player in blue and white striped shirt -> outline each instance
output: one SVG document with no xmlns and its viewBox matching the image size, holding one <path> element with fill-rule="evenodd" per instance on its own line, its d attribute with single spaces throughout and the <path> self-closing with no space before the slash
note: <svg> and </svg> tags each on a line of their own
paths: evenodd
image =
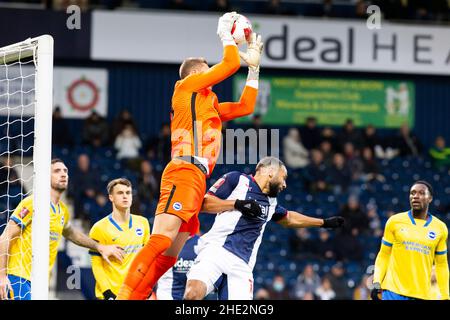
<svg viewBox="0 0 450 320">
<path fill-rule="evenodd" d="M 188 281 L 184 299 L 189 300 L 203 299 L 206 295 L 214 290 L 220 277 L 224 277 L 221 286 L 221 298 L 231 300 L 249 300 L 253 298 L 253 270 L 256 260 L 257 254 L 267 222 L 272 220 L 290 228 L 314 227 L 337 228 L 342 226 L 344 222 L 343 217 L 333 217 L 326 219 L 321 219 L 309 217 L 294 211 L 290 211 L 277 204 L 277 195 L 286 188 L 287 170 L 284 164 L 278 159 L 274 157 L 266 157 L 257 164 L 255 176 L 248 175 L 238 172 L 230 172 L 218 180 L 210 189 L 204 199 L 202 212 L 213 212 L 218 213 L 211 229 L 200 238 L 198 248 L 199 253 L 194 264 L 188 274 Z M 259 216 L 252 218 L 235 209 L 236 201 L 255 200 L 259 205 L 262 212 Z"/>
</svg>

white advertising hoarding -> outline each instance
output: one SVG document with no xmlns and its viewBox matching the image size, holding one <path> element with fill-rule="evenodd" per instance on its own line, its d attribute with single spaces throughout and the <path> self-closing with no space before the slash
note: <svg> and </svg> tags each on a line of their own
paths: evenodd
<svg viewBox="0 0 450 320">
<path fill-rule="evenodd" d="M 381 29 L 368 30 L 366 21 L 307 19 L 302 17 L 286 18 L 249 15 L 256 32 L 261 33 L 265 44 L 262 66 L 276 68 L 307 69 L 429 74 L 450 74 L 450 28 L 393 24 L 382 21 Z M 220 14 L 206 14 L 155 12 L 124 12 L 94 11 L 93 15 L 91 45 L 91 58 L 95 60 L 166 63 L 180 63 L 185 58 L 191 56 L 203 56 L 211 63 L 219 62 L 222 54 L 221 44 L 216 34 L 217 22 Z"/>
</svg>

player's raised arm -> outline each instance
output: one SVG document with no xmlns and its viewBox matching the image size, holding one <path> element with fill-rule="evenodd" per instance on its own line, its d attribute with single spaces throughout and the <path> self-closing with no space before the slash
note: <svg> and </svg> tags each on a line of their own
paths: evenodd
<svg viewBox="0 0 450 320">
<path fill-rule="evenodd" d="M 304 215 L 300 213 L 293 211 L 287 211 L 287 214 L 281 219 L 277 221 L 277 222 L 285 227 L 292 228 L 320 227 L 327 228 L 338 228 L 343 226 L 344 222 L 344 218 L 339 216 L 324 219 L 316 218 Z"/>
<path fill-rule="evenodd" d="M 4 300 L 8 298 L 8 291 L 11 290 L 11 285 L 7 275 L 7 266 L 9 249 L 17 237 L 19 237 L 21 230 L 20 226 L 10 219 L 4 231 L 0 237 L 0 300 Z"/>
<path fill-rule="evenodd" d="M 239 52 L 241 58 L 248 64 L 248 74 L 246 84 L 240 98 L 239 102 L 229 102 L 219 103 L 218 110 L 222 121 L 227 121 L 254 113 L 253 112 L 257 99 L 259 80 L 260 59 L 263 47 L 263 43 L 261 40 L 261 35 L 257 35 L 253 32 L 248 46 L 247 53 Z"/>
<path fill-rule="evenodd" d="M 232 27 L 238 16 L 237 12 L 229 12 L 231 13 L 226 13 L 219 19 L 217 33 L 221 40 L 223 45 L 223 56 L 221 61 L 217 64 L 205 71 L 192 74 L 185 78 L 180 84 L 180 88 L 194 92 L 214 85 L 226 79 L 236 72 L 240 67 L 240 60 L 238 48 L 231 34 Z M 181 74 L 179 75 L 183 78 Z"/>
</svg>

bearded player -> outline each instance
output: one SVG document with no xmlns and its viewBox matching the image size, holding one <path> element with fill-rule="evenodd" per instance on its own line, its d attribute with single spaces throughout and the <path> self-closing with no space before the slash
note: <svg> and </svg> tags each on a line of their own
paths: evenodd
<svg viewBox="0 0 450 320">
<path fill-rule="evenodd" d="M 172 159 L 165 168 L 161 181 L 160 197 L 156 212 L 152 233 L 149 240 L 136 257 L 131 266 L 117 297 L 118 300 L 142 300 L 147 298 L 156 282 L 167 270 L 175 264 L 178 255 L 190 235 L 196 234 L 199 228 L 198 217 L 206 190 L 206 178 L 211 175 L 220 152 L 222 122 L 251 114 L 254 109 L 258 92 L 259 62 L 263 45 L 260 37 L 252 33 L 246 53 L 240 53 L 231 33 L 232 28 L 239 15 L 235 12 L 225 13 L 219 20 L 217 33 L 223 43 L 223 57 L 221 62 L 210 68 L 204 58 L 188 58 L 182 62 L 179 72 L 181 79 L 176 83 L 172 100 L 171 123 Z M 240 55 L 249 67 L 247 81 L 239 102 L 235 103 L 219 103 L 216 95 L 212 90 L 212 86 L 233 75 L 240 68 Z M 245 211 L 244 205 L 260 210 L 258 206 L 250 201 L 236 201 L 236 210 Z"/>
</svg>

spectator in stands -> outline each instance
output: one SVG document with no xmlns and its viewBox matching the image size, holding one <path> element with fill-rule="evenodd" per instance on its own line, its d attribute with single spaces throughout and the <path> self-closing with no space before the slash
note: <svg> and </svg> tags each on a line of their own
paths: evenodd
<svg viewBox="0 0 450 320">
<path fill-rule="evenodd" d="M 382 143 L 381 139 L 377 136 L 376 129 L 373 125 L 368 125 L 364 130 L 362 138 L 364 147 L 368 147 L 371 149 L 374 154 L 375 151 L 375 147 L 380 145 L 381 147 Z"/>
<path fill-rule="evenodd" d="M 109 135 L 109 129 L 108 124 L 104 118 L 99 115 L 96 111 L 92 111 L 91 115 L 84 121 L 82 132 L 83 142 L 88 145 L 95 147 L 100 147 L 106 145 L 108 141 Z"/>
<path fill-rule="evenodd" d="M 338 143 L 335 132 L 334 131 L 331 127 L 325 127 L 321 132 L 321 141 L 322 143 L 325 141 L 329 142 L 331 146 L 331 150 L 334 152 L 336 152 L 338 148 L 337 145 Z"/>
<path fill-rule="evenodd" d="M 329 187 L 327 181 L 328 175 L 328 171 L 323 161 L 323 155 L 321 151 L 314 148 L 311 152 L 311 161 L 310 165 L 306 168 L 304 178 L 305 176 L 305 180 L 306 186 L 310 192 L 321 192 L 326 191 Z"/>
<path fill-rule="evenodd" d="M 95 200 L 91 206 L 88 212 L 91 225 L 92 225 L 104 217 L 111 212 L 112 209 L 107 197 L 102 193 L 98 192 L 95 197 Z"/>
<path fill-rule="evenodd" d="M 345 276 L 345 272 L 343 264 L 341 262 L 337 262 L 336 264 L 332 266 L 331 271 L 327 276 L 336 295 L 334 300 L 346 300 L 351 299 L 351 297 Z"/>
<path fill-rule="evenodd" d="M 138 197 L 140 201 L 149 204 L 153 202 L 153 200 L 157 199 L 159 195 L 159 179 L 157 179 L 153 170 L 153 167 L 149 161 L 145 160 L 141 162 L 140 167 L 137 190 Z"/>
<path fill-rule="evenodd" d="M 268 290 L 269 294 L 270 300 L 289 300 L 290 298 L 289 289 L 286 285 L 286 282 L 284 278 L 280 273 L 273 278 L 272 285 Z"/>
<path fill-rule="evenodd" d="M 303 273 L 298 276 L 294 290 L 295 297 L 298 299 L 302 299 L 307 292 L 311 292 L 314 293 L 319 286 L 321 281 L 319 275 L 315 272 L 313 267 L 311 264 L 307 264 L 304 268 Z"/>
<path fill-rule="evenodd" d="M 377 5 L 381 10 L 383 14 L 385 19 L 407 19 L 412 18 L 412 6 L 411 1 L 397 0 L 374 0 L 371 4 Z"/>
<path fill-rule="evenodd" d="M 351 228 L 350 233 L 343 231 L 337 233 L 334 239 L 335 249 L 336 258 L 341 261 L 361 261 L 363 258 L 363 248 L 359 240 L 359 232 L 357 228 Z"/>
<path fill-rule="evenodd" d="M 270 299 L 270 295 L 268 290 L 264 288 L 261 288 L 257 290 L 255 294 L 255 300 L 268 300 Z"/>
<path fill-rule="evenodd" d="M 368 206 L 367 216 L 369 220 L 369 226 L 373 236 L 378 238 L 382 237 L 383 233 L 383 231 L 381 227 L 381 221 L 379 216 L 377 210 L 376 206 L 372 205 Z"/>
<path fill-rule="evenodd" d="M 60 107 L 56 106 L 53 112 L 52 119 L 52 144 L 61 147 L 71 147 L 73 144 L 72 134 L 70 133 L 69 126 L 66 119 L 63 118 Z"/>
<path fill-rule="evenodd" d="M 383 182 L 385 181 L 385 177 L 380 173 L 380 170 L 378 164 L 374 158 L 372 149 L 369 147 L 365 147 L 362 151 L 362 155 L 363 169 L 364 175 L 362 176 L 364 181 L 369 183 L 375 181 Z"/>
<path fill-rule="evenodd" d="M 335 195 L 339 195 L 343 193 L 346 193 L 351 183 L 351 173 L 350 169 L 346 163 L 344 156 L 340 153 L 336 153 L 333 158 L 333 162 L 328 172 L 328 180 L 332 188 Z"/>
<path fill-rule="evenodd" d="M 360 157 L 359 158 L 359 153 L 351 142 L 347 142 L 344 146 L 344 154 L 345 160 L 352 174 L 352 178 L 351 176 L 352 181 L 359 181 L 363 172 L 363 163 Z"/>
<path fill-rule="evenodd" d="M 432 10 L 431 2 L 438 1 L 438 0 L 429 1 L 417 0 L 410 0 L 414 9 L 414 14 L 413 18 L 416 20 L 431 20 L 433 16 L 432 15 Z"/>
<path fill-rule="evenodd" d="M 316 298 L 313 292 L 308 292 L 310 291 L 306 292 L 302 298 L 300 299 L 303 300 L 307 301 L 312 300 L 316 300 Z"/>
<path fill-rule="evenodd" d="M 263 10 L 264 15 L 265 14 L 274 15 L 295 15 L 295 12 L 284 7 L 280 0 L 269 0 Z"/>
<path fill-rule="evenodd" d="M 127 125 L 131 125 L 134 129 L 134 130 L 139 136 L 139 132 L 137 126 L 133 117 L 129 110 L 125 109 L 119 113 L 119 114 L 114 121 L 112 126 L 111 133 L 111 138 L 112 142 L 114 142 L 119 134 L 122 132 Z"/>
<path fill-rule="evenodd" d="M 215 0 L 214 3 L 211 4 L 208 9 L 209 11 L 222 12 L 224 13 L 232 11 L 232 9 L 230 5 L 228 0 Z"/>
<path fill-rule="evenodd" d="M 320 8 L 319 12 L 319 16 L 322 17 L 337 17 L 338 15 L 333 4 L 333 0 L 323 0 L 322 5 Z"/>
<path fill-rule="evenodd" d="M 432 16 L 433 14 L 433 20 L 438 22 L 443 21 L 448 21 L 449 15 L 449 4 L 447 0 L 433 0 L 435 1 L 430 1 Z"/>
<path fill-rule="evenodd" d="M 321 142 L 319 146 L 319 150 L 322 152 L 324 159 L 324 163 L 327 167 L 331 167 L 333 163 L 334 153 L 331 143 L 327 140 L 325 140 Z"/>
<path fill-rule="evenodd" d="M 358 0 L 355 5 L 355 18 L 360 19 L 367 19 L 368 15 L 367 14 L 367 6 L 365 1 L 363 0 Z"/>
<path fill-rule="evenodd" d="M 316 118 L 312 117 L 308 117 L 306 120 L 305 126 L 300 129 L 300 134 L 302 138 L 303 144 L 308 150 L 310 150 L 318 147 L 321 141 L 321 134 L 319 128 L 317 128 L 317 122 Z"/>
<path fill-rule="evenodd" d="M 356 149 L 360 149 L 362 146 L 363 140 L 362 142 L 362 137 L 358 129 L 355 128 L 354 124 L 352 119 L 347 119 L 338 138 L 339 143 L 342 147 L 343 146 L 347 143 L 352 143 L 355 148 Z"/>
<path fill-rule="evenodd" d="M 321 300 L 333 300 L 336 296 L 336 294 L 328 277 L 324 276 L 326 277 L 323 277 L 320 285 L 315 291 L 315 295 Z"/>
<path fill-rule="evenodd" d="M 129 160 L 133 161 L 139 158 L 139 150 L 142 146 L 141 141 L 134 128 L 131 124 L 127 124 L 122 131 L 116 138 L 114 146 L 117 151 L 117 159 L 122 160 Z"/>
<path fill-rule="evenodd" d="M 435 144 L 429 150 L 429 154 L 433 161 L 434 166 L 438 169 L 443 167 L 450 166 L 450 148 L 446 146 L 446 142 L 443 136 L 438 136 L 435 140 Z"/>
<path fill-rule="evenodd" d="M 168 5 L 168 9 L 177 10 L 192 10 L 195 8 L 193 8 L 183 0 L 171 0 Z"/>
<path fill-rule="evenodd" d="M 408 156 L 412 156 L 416 157 L 421 155 L 422 149 L 422 145 L 417 136 L 410 131 L 408 124 L 404 123 L 399 130 L 399 134 L 391 139 L 393 147 L 399 150 L 399 155 L 402 157 Z"/>
<path fill-rule="evenodd" d="M 366 213 L 361 206 L 357 197 L 353 195 L 350 195 L 347 202 L 340 211 L 339 215 L 343 216 L 346 221 L 342 230 L 343 232 L 348 234 L 350 233 L 356 236 L 367 231 L 369 227 L 369 220 Z"/>
<path fill-rule="evenodd" d="M 307 149 L 303 146 L 300 135 L 299 131 L 295 128 L 291 128 L 288 133 L 283 140 L 283 146 L 284 158 L 286 165 L 290 168 L 295 169 L 302 168 L 306 167 L 309 163 L 309 153 Z"/>
<path fill-rule="evenodd" d="M 171 158 L 171 132 L 170 125 L 166 123 L 162 125 L 158 138 L 157 145 L 157 159 L 163 163 L 161 164 L 165 164 L 169 162 Z"/>
<path fill-rule="evenodd" d="M 368 288 L 367 284 L 368 284 L 369 277 L 368 275 L 364 275 L 361 280 L 361 281 L 358 286 L 354 289 L 353 294 L 353 300 L 370 300 L 370 291 Z"/>
<path fill-rule="evenodd" d="M 86 218 L 86 213 L 83 205 L 86 200 L 90 200 L 94 201 L 96 196 L 99 191 L 99 186 L 101 185 L 101 181 L 100 176 L 97 170 L 92 170 L 90 164 L 90 157 L 86 154 L 79 154 L 77 161 L 77 168 L 76 168 L 72 178 L 70 179 L 69 190 L 69 195 L 74 199 L 75 218 Z"/>
<path fill-rule="evenodd" d="M 312 254 L 315 250 L 315 242 L 311 239 L 311 235 L 309 230 L 305 228 L 298 228 L 293 235 L 291 235 L 289 239 L 290 249 L 296 259 L 300 260 L 301 258 L 306 260 L 311 258 Z M 324 228 L 319 230 L 325 230 Z"/>
<path fill-rule="evenodd" d="M 335 247 L 334 243 L 331 239 L 330 234 L 326 229 L 319 229 L 319 239 L 316 241 L 314 249 L 314 253 L 316 254 L 316 258 L 323 260 L 333 260 L 336 258 L 335 251 Z"/>
</svg>

